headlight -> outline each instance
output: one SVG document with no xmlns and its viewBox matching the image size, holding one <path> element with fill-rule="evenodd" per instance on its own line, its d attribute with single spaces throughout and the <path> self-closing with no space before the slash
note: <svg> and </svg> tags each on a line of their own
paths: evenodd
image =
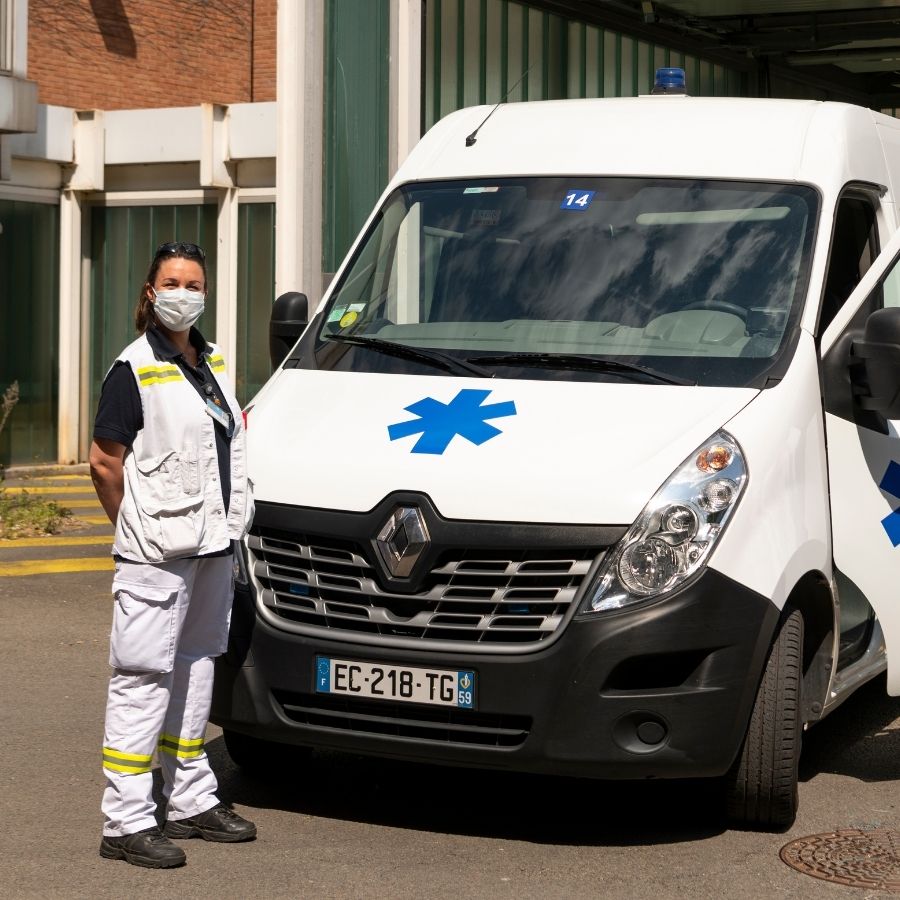
<svg viewBox="0 0 900 900">
<path fill-rule="evenodd" d="M 747 480 L 747 472 L 742 451 L 736 441 L 725 432 L 719 432 L 688 458 L 655 494 L 626 535 L 604 562 L 595 587 L 588 595 L 583 612 L 596 612 L 621 608 L 630 604 L 661 596 L 682 587 L 700 572 L 739 501 Z"/>
</svg>

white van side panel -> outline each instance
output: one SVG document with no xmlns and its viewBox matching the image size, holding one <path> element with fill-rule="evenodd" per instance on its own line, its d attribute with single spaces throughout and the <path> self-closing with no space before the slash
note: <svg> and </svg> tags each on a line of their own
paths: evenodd
<svg viewBox="0 0 900 900">
<path fill-rule="evenodd" d="M 785 379 L 777 386 L 764 391 L 724 427 L 743 447 L 750 477 L 738 510 L 712 556 L 710 567 L 770 598 L 780 610 L 798 581 L 808 571 L 818 571 L 832 579 L 827 470 L 817 359 L 813 337 L 804 331 Z"/>
</svg>

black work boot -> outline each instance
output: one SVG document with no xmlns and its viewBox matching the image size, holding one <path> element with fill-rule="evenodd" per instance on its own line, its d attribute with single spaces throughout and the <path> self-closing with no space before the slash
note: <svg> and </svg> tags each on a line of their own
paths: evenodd
<svg viewBox="0 0 900 900">
<path fill-rule="evenodd" d="M 178 820 L 170 820 L 165 824 L 164 833 L 167 838 L 182 839 L 200 837 L 207 841 L 220 842 L 237 842 L 249 840 L 256 837 L 257 830 L 255 825 L 221 804 L 192 817 Z"/>
<path fill-rule="evenodd" d="M 99 850 L 100 856 L 109 859 L 122 859 L 134 865 L 152 868 L 169 868 L 184 865 L 186 861 L 185 853 L 167 838 L 158 827 L 155 826 L 132 834 L 118 837 L 110 836 L 103 836 Z"/>
</svg>

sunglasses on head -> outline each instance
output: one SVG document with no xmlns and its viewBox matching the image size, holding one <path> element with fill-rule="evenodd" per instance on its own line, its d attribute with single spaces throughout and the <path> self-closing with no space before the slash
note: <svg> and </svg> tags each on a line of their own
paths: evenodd
<svg viewBox="0 0 900 900">
<path fill-rule="evenodd" d="M 203 249 L 196 244 L 188 242 L 180 242 L 167 242 L 163 243 L 157 248 L 155 256 L 160 257 L 166 255 L 177 255 L 189 258 L 204 260 L 206 255 Z"/>
</svg>

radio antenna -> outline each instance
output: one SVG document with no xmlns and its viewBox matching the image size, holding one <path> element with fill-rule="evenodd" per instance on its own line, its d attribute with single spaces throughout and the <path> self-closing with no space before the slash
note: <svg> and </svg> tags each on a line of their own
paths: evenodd
<svg viewBox="0 0 900 900">
<path fill-rule="evenodd" d="M 480 130 L 500 105 L 506 101 L 511 93 L 521 83 L 534 67 L 536 62 L 525 71 L 512 87 L 509 88 L 504 96 L 500 99 L 474 131 L 465 138 L 465 147 L 471 147 L 476 143 L 478 131 Z"/>
</svg>

